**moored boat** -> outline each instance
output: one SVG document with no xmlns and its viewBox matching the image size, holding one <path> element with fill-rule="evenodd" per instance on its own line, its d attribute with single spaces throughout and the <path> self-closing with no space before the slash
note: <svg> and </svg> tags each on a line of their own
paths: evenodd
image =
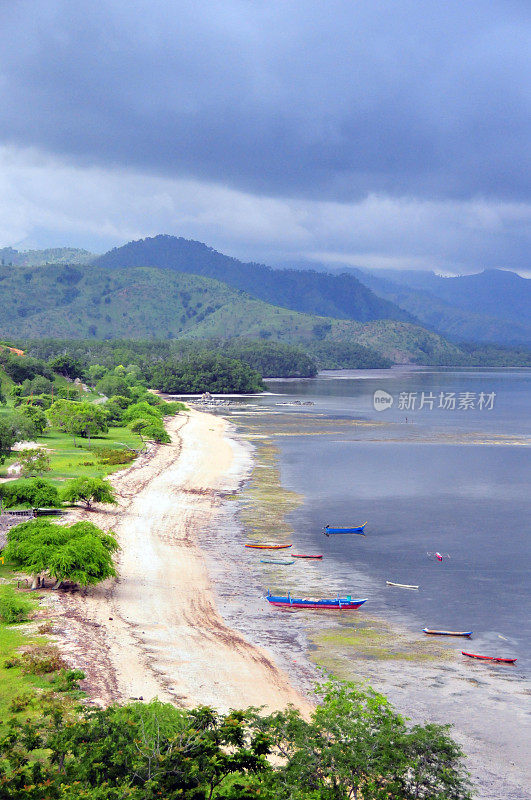
<svg viewBox="0 0 531 800">
<path fill-rule="evenodd" d="M 274 596 L 268 591 L 266 598 L 271 605 L 282 608 L 347 611 L 358 609 L 367 599 L 353 599 L 350 595 L 328 599 L 293 598 L 289 592 L 287 596 Z"/>
<path fill-rule="evenodd" d="M 324 555 L 320 554 L 314 554 L 316 555 L 308 554 L 296 554 L 293 553 L 290 555 L 294 558 L 315 559 L 322 559 Z"/>
<path fill-rule="evenodd" d="M 364 530 L 367 523 L 367 521 L 362 524 L 362 525 L 354 527 L 336 528 L 331 527 L 328 525 L 326 525 L 323 532 L 327 536 L 331 535 L 340 534 L 355 534 L 366 535 Z"/>
<path fill-rule="evenodd" d="M 279 545 L 277 544 L 260 544 L 248 543 L 244 545 L 246 548 L 259 549 L 265 549 L 274 550 L 287 549 L 292 547 L 292 544 Z"/>
<path fill-rule="evenodd" d="M 507 658 L 488 656 L 470 653 L 465 651 L 461 651 L 464 656 L 481 660 L 490 661 L 500 663 L 504 663 L 513 664 L 518 660 L 515 658 Z"/>
<path fill-rule="evenodd" d="M 410 585 L 404 584 L 388 581 L 385 583 L 389 586 L 401 588 L 414 590 L 418 590 L 420 586 L 416 585 Z"/>
<path fill-rule="evenodd" d="M 295 563 L 294 560 L 271 559 L 262 559 L 261 558 L 260 563 L 272 564 L 281 565 L 291 565 Z"/>
<path fill-rule="evenodd" d="M 454 631 L 438 630 L 425 628 L 421 630 L 423 633 L 431 635 L 454 636 L 468 637 L 472 636 L 473 631 Z"/>
</svg>

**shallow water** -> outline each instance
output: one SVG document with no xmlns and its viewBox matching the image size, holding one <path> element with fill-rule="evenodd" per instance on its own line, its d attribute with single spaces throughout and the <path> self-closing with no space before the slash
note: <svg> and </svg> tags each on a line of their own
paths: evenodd
<svg viewBox="0 0 531 800">
<path fill-rule="evenodd" d="M 326 373 L 309 380 L 267 382 L 272 394 L 247 401 L 255 408 L 272 414 L 263 418 L 264 427 L 279 447 L 282 485 L 304 496 L 302 505 L 288 517 L 293 529 L 294 550 L 324 553 L 323 563 L 310 569 L 313 588 L 369 597 L 364 609 L 395 621 L 415 632 L 425 627 L 474 630 L 474 641 L 455 640 L 456 647 L 493 655 L 517 657 L 519 674 L 531 665 L 528 588 L 529 556 L 529 454 L 531 370 L 424 370 L 399 368 L 387 371 Z M 322 526 L 359 524 L 368 519 L 367 536 L 323 537 Z M 393 397 L 393 406 L 380 413 L 373 408 L 374 391 L 383 390 Z M 285 580 L 287 588 L 299 587 L 307 567 L 298 564 Z M 385 580 L 421 585 L 418 592 L 386 587 Z M 456 409 L 444 408 L 444 404 L 451 393 L 455 393 Z M 436 551 L 449 555 L 441 563 L 428 554 Z M 486 407 L 488 397 L 494 393 L 493 408 Z M 459 403 L 476 407 L 458 409 Z M 379 424 L 355 425 L 353 421 Z M 290 405 L 308 401 L 314 405 Z"/>
</svg>

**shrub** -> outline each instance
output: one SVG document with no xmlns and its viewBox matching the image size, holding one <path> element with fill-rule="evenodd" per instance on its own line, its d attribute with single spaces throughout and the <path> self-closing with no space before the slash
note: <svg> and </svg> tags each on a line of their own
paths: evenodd
<svg viewBox="0 0 531 800">
<path fill-rule="evenodd" d="M 34 607 L 34 603 L 27 597 L 15 591 L 13 587 L 9 586 L 4 586 L 0 588 L 0 620 L 5 624 L 11 624 L 21 622 L 27 620 L 29 615 Z"/>
<path fill-rule="evenodd" d="M 42 478 L 36 478 L 28 480 L 23 480 L 11 481 L 0 486 L 0 497 L 2 497 L 4 506 L 8 508 L 19 506 L 23 507 L 36 508 L 52 507 L 57 508 L 61 505 L 57 488 Z"/>
<path fill-rule="evenodd" d="M 61 669 L 54 679 L 53 684 L 55 691 L 62 692 L 79 691 L 79 681 L 84 680 L 86 677 L 85 673 L 81 670 L 77 669 Z"/>
<path fill-rule="evenodd" d="M 19 713 L 25 709 L 35 700 L 36 696 L 35 692 L 27 691 L 28 692 L 23 692 L 15 696 L 12 700 L 10 704 L 10 711 L 13 713 Z"/>
<path fill-rule="evenodd" d="M 132 451 L 123 449 L 102 448 L 99 453 L 101 463 L 109 465 L 118 465 L 131 463 L 136 458 L 136 453 Z"/>
<path fill-rule="evenodd" d="M 24 674 L 39 675 L 45 675 L 66 668 L 66 664 L 63 659 L 57 646 L 48 644 L 46 645 L 34 645 L 19 654 L 18 659 L 18 663 L 14 666 L 19 666 Z"/>
</svg>

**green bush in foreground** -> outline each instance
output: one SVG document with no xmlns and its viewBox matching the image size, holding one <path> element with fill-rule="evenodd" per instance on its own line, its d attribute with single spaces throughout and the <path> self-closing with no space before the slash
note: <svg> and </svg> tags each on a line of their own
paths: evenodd
<svg viewBox="0 0 531 800">
<path fill-rule="evenodd" d="M 321 702 L 308 721 L 293 708 L 260 718 L 255 709 L 233 710 L 224 716 L 207 707 L 184 709 L 157 701 L 83 710 L 73 717 L 56 705 L 40 720 L 13 721 L 9 732 L 0 743 L 0 796 L 6 800 L 53 800 L 65 797 L 74 800 L 210 800 L 216 798 L 227 800 L 396 800 L 470 800 L 468 777 L 462 765 L 462 752 L 449 735 L 447 726 L 432 725 L 408 727 L 386 699 L 372 690 L 332 681 L 321 688 Z"/>
<path fill-rule="evenodd" d="M 10 624 L 22 622 L 27 620 L 34 607 L 34 603 L 26 596 L 17 591 L 12 587 L 7 585 L 0 587 L 0 621 L 5 624 Z"/>
</svg>

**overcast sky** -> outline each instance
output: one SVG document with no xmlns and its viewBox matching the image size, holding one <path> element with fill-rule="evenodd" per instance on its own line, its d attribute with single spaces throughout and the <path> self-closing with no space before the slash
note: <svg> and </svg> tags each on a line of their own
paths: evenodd
<svg viewBox="0 0 531 800">
<path fill-rule="evenodd" d="M 525 271 L 529 269 L 530 191 L 529 187 L 531 6 L 528 2 L 369 0 L 97 0 L 0 0 L 0 244 L 24 248 L 69 245 L 100 251 L 132 239 L 164 232 L 198 239 L 245 260 L 320 259 L 369 266 L 423 268 L 459 273 L 497 266 Z"/>
</svg>

